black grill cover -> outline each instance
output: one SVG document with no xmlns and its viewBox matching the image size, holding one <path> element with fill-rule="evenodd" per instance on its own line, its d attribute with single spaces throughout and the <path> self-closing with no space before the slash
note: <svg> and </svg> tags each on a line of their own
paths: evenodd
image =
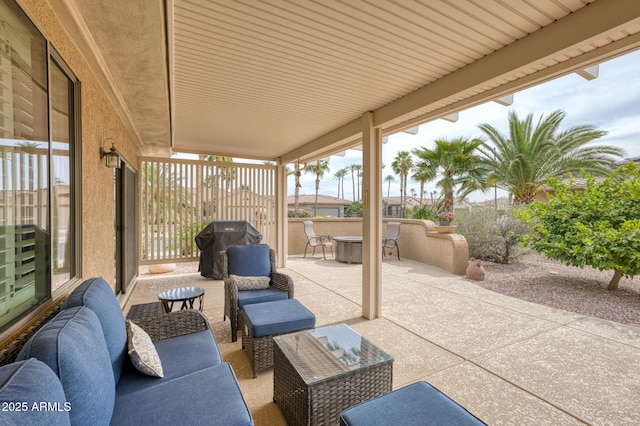
<svg viewBox="0 0 640 426">
<path fill-rule="evenodd" d="M 237 245 L 256 244 L 261 242 L 262 234 L 246 221 L 213 221 L 195 236 L 195 241 L 200 251 L 199 271 L 202 276 L 214 279 L 222 279 L 222 270 L 219 252 L 224 250 L 231 245 Z"/>
</svg>

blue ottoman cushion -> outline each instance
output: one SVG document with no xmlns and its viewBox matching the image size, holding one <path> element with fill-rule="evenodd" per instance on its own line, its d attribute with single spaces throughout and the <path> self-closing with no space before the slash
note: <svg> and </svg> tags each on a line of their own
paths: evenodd
<svg viewBox="0 0 640 426">
<path fill-rule="evenodd" d="M 227 247 L 226 251 L 228 258 L 228 273 L 240 276 L 271 276 L 271 268 L 269 246 L 265 244 L 252 244 L 250 245 L 235 245 Z"/>
<path fill-rule="evenodd" d="M 65 395 L 72 408 L 69 413 L 72 424 L 89 425 L 108 424 L 112 415 L 115 398 L 115 385 L 112 366 L 99 319 L 89 307 L 74 307 L 62 311 L 33 335 L 18 354 L 17 361 L 34 357 L 44 362 L 57 374 L 63 387 Z"/>
<path fill-rule="evenodd" d="M 55 373 L 44 363 L 34 358 L 17 362 L 0 367 L 0 401 L 2 405 L 2 412 L 0 416 L 0 422 L 4 425 L 46 425 L 50 426 L 70 425 L 69 411 L 71 407 L 67 401 L 62 385 Z"/>
<path fill-rule="evenodd" d="M 243 310 L 243 317 L 246 325 L 252 337 L 259 337 L 282 334 L 315 327 L 315 315 L 305 307 L 297 299 L 287 299 L 278 301 L 246 305 Z"/>
<path fill-rule="evenodd" d="M 95 312 L 100 321 L 112 364 L 115 383 L 118 383 L 127 354 L 127 338 L 125 320 L 121 308 L 113 291 L 107 282 L 101 278 L 92 278 L 85 281 L 73 290 L 63 304 L 61 309 L 66 309 L 78 306 L 86 306 Z"/>
<path fill-rule="evenodd" d="M 246 290 L 238 291 L 238 304 L 241 309 L 248 305 L 253 304 L 269 302 L 288 299 L 288 294 L 273 286 L 267 289 L 257 290 Z"/>
<path fill-rule="evenodd" d="M 406 426 L 424 426 L 481 425 L 485 424 L 457 403 L 426 382 L 417 382 L 376 398 L 364 402 L 344 410 L 340 416 L 340 426 L 384 426 L 395 424 Z"/>
</svg>

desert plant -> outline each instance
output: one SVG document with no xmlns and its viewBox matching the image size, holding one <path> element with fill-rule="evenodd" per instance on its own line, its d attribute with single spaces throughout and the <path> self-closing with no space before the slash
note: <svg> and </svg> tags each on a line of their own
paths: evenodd
<svg viewBox="0 0 640 426">
<path fill-rule="evenodd" d="M 465 236 L 468 244 L 470 256 L 481 260 L 507 264 L 527 251 L 518 243 L 521 236 L 527 233 L 528 229 L 524 223 L 515 217 L 513 208 L 509 206 L 504 206 L 498 210 L 492 207 L 476 208 L 472 210 L 458 210 L 456 218 L 457 232 Z"/>
</svg>

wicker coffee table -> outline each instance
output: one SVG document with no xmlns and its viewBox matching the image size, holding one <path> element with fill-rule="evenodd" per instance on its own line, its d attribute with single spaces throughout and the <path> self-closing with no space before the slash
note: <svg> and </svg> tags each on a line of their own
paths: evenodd
<svg viewBox="0 0 640 426">
<path fill-rule="evenodd" d="M 289 425 L 338 425 L 340 412 L 348 407 L 391 391 L 392 387 L 392 357 L 371 343 L 345 324 L 331 326 L 274 337 L 274 394 L 273 398 Z"/>
</svg>

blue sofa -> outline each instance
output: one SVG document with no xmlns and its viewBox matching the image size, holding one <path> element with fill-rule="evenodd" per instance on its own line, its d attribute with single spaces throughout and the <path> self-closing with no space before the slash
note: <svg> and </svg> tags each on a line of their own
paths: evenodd
<svg viewBox="0 0 640 426">
<path fill-rule="evenodd" d="M 76 288 L 63 304 L 61 312 L 33 335 L 18 354 L 17 361 L 36 358 L 48 366 L 55 374 L 43 375 L 37 381 L 56 387 L 56 380 L 62 385 L 70 409 L 68 413 L 71 425 L 120 425 L 163 424 L 252 425 L 253 421 L 231 366 L 223 362 L 215 340 L 205 317 L 198 311 L 186 310 L 170 313 L 154 320 L 154 328 L 165 330 L 160 335 L 177 328 L 172 323 L 190 321 L 200 325 L 196 331 L 158 340 L 154 339 L 153 331 L 149 332 L 162 364 L 164 378 L 152 377 L 141 373 L 133 367 L 127 352 L 127 336 L 124 316 L 110 286 L 99 277 L 86 281 Z"/>
<path fill-rule="evenodd" d="M 70 418 L 69 413 L 72 406 L 66 400 L 62 385 L 53 371 L 44 363 L 36 359 L 32 358 L 28 360 L 13 363 L 0 367 L 0 423 L 5 426 L 39 425 L 56 426 L 63 426 L 70 425 Z"/>
</svg>

